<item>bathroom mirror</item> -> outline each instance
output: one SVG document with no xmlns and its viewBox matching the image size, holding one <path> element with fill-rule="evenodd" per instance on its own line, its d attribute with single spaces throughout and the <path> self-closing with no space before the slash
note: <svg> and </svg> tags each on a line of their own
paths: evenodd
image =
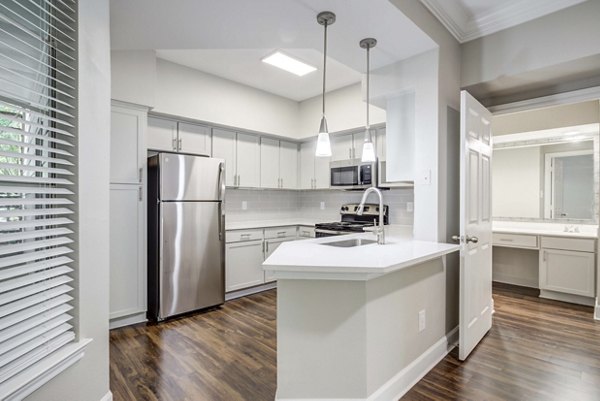
<svg viewBox="0 0 600 401">
<path fill-rule="evenodd" d="M 495 219 L 516 219 L 523 220 L 597 223 L 598 207 L 599 148 L 598 137 L 598 123 L 580 126 L 499 136 L 494 138 L 494 147 L 492 163 L 492 179 L 493 215 Z"/>
</svg>

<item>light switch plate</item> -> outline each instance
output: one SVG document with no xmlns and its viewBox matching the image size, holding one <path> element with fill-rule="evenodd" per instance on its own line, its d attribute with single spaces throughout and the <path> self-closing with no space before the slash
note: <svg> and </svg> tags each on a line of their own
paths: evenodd
<svg viewBox="0 0 600 401">
<path fill-rule="evenodd" d="M 325 202 L 321 201 L 320 204 L 320 210 L 325 210 Z"/>
</svg>

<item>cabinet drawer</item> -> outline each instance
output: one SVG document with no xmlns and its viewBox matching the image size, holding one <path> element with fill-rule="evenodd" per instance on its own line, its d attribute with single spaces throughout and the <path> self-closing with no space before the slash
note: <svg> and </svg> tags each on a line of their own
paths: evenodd
<svg viewBox="0 0 600 401">
<path fill-rule="evenodd" d="M 576 251 L 591 252 L 595 252 L 595 239 L 582 239 L 559 237 L 545 237 L 545 236 L 541 238 L 541 244 L 542 248 L 547 248 L 569 250 Z"/>
<path fill-rule="evenodd" d="M 269 228 L 265 229 L 265 239 L 283 238 L 292 237 L 296 237 L 297 233 L 297 229 L 296 226 L 286 226 L 284 227 L 279 227 Z"/>
<path fill-rule="evenodd" d="M 315 236 L 315 231 L 314 227 L 300 226 L 299 225 L 298 232 L 298 237 L 303 238 L 314 238 Z"/>
<path fill-rule="evenodd" d="M 523 248 L 531 248 L 538 249 L 538 240 L 537 236 L 533 235 L 514 234 L 500 233 L 493 233 L 493 245 L 496 246 L 510 247 Z"/>
<path fill-rule="evenodd" d="M 252 230 L 234 230 L 226 231 L 226 242 L 228 243 L 246 241 L 259 240 L 263 240 L 262 229 L 254 229 Z"/>
</svg>

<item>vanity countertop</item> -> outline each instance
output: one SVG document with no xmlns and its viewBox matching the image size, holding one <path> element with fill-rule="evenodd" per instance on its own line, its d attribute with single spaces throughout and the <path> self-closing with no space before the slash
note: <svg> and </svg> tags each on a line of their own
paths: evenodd
<svg viewBox="0 0 600 401">
<path fill-rule="evenodd" d="M 493 233 L 503 233 L 524 234 L 562 237 L 596 239 L 598 236 L 598 225 L 576 224 L 529 222 L 494 221 L 492 227 Z"/>
</svg>

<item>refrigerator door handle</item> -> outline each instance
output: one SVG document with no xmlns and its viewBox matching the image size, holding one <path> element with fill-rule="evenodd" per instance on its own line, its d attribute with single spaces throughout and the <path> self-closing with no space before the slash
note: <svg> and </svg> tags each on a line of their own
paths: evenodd
<svg viewBox="0 0 600 401">
<path fill-rule="evenodd" d="M 220 209 L 220 214 L 218 218 L 219 224 L 219 229 L 218 227 L 219 235 L 219 240 L 223 241 L 224 237 L 224 233 L 225 205 L 225 189 L 226 191 L 225 163 L 221 162 L 219 165 L 219 199 L 221 202 L 219 209 Z"/>
</svg>

